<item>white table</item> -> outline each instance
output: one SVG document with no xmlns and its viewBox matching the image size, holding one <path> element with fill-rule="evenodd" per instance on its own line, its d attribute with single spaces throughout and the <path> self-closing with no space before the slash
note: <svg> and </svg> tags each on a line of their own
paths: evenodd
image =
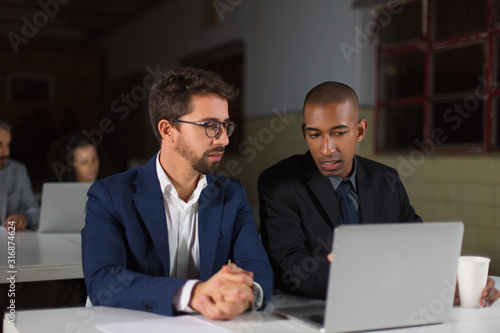
<svg viewBox="0 0 500 333">
<path fill-rule="evenodd" d="M 126 323 L 129 327 L 136 324 L 141 325 L 143 332 L 146 321 L 151 320 L 160 320 L 164 333 L 166 327 L 171 328 L 173 324 L 181 325 L 180 321 L 186 319 L 179 317 L 166 317 L 145 312 L 105 307 L 79 307 L 44 310 L 16 311 L 16 326 L 7 323 L 7 318 L 4 318 L 4 333 L 50 332 L 55 333 L 69 332 L 88 333 L 103 332 L 99 327 L 113 323 Z M 187 319 L 192 321 L 192 325 L 211 324 L 212 331 L 253 332 L 264 333 L 287 332 L 315 332 L 305 327 L 282 318 L 272 313 L 276 307 L 312 304 L 320 301 L 304 299 L 288 295 L 283 295 L 279 298 L 274 296 L 266 311 L 254 313 L 245 313 L 230 321 L 211 321 L 199 315 Z M 490 333 L 498 333 L 500 326 L 500 301 L 490 307 L 479 309 L 466 309 L 457 307 L 453 308 L 451 317 L 448 322 L 444 324 L 418 327 L 376 331 L 378 333 L 471 333 L 475 332 Z M 207 327 L 191 327 L 184 328 L 183 332 L 207 332 Z M 178 332 L 174 328 L 171 332 Z"/>
<path fill-rule="evenodd" d="M 80 233 L 71 233 L 41 234 L 31 231 L 24 231 L 16 232 L 14 240 L 15 248 L 15 268 L 11 269 L 8 265 L 8 253 L 7 249 L 9 240 L 5 229 L 0 229 L 0 283 L 8 283 L 7 277 L 14 275 L 16 283 L 27 282 L 83 278 L 81 251 L 81 238 Z"/>
<path fill-rule="evenodd" d="M 16 282 L 24 282 L 50 280 L 82 278 L 80 234 L 40 234 L 28 231 L 16 232 Z M 3 321 L 4 333 L 49 332 L 53 333 L 72 332 L 86 333 L 101 332 L 99 326 L 119 322 L 135 322 L 154 319 L 166 321 L 179 321 L 179 317 L 171 318 L 144 312 L 104 307 L 77 307 L 43 310 L 16 310 L 16 325 L 10 325 L 6 316 Z M 199 315 L 194 316 L 198 322 L 211 323 L 220 330 L 238 332 L 303 332 L 309 330 L 274 314 L 272 310 L 278 307 L 317 303 L 321 301 L 303 299 L 288 295 L 275 296 L 265 312 L 246 313 L 230 321 L 211 321 Z M 445 324 L 383 331 L 376 332 L 405 333 L 454 333 L 485 332 L 498 333 L 500 329 L 500 300 L 491 307 L 482 309 L 473 309 L 453 308 L 450 320 Z M 0 234 L 0 283 L 7 283 L 7 238 L 5 234 Z M 495 277 L 497 287 L 500 287 L 500 279 Z"/>
</svg>

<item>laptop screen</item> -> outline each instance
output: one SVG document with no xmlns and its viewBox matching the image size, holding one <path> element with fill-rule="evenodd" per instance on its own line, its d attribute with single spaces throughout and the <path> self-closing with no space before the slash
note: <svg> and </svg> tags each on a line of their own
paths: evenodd
<svg viewBox="0 0 500 333">
<path fill-rule="evenodd" d="M 84 225 L 86 212 L 87 192 L 92 183 L 60 182 L 48 182 L 43 184 L 39 225 L 38 232 L 42 233 L 47 232 L 80 232 Z"/>
</svg>

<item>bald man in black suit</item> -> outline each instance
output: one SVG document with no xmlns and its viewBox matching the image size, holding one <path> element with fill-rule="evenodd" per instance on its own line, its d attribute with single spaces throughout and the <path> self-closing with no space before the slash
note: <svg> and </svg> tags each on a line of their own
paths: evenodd
<svg viewBox="0 0 500 333">
<path fill-rule="evenodd" d="M 365 136 L 368 125 L 366 119 L 359 119 L 359 105 L 357 96 L 353 89 L 341 83 L 329 81 L 316 86 L 307 94 L 304 104 L 304 121 L 302 129 L 309 151 L 302 155 L 296 155 L 281 161 L 261 174 L 258 182 L 262 239 L 275 273 L 276 287 L 283 292 L 325 300 L 329 269 L 328 253 L 332 252 L 332 230 L 341 223 L 380 223 L 423 222 L 410 204 L 408 196 L 396 170 L 387 166 L 356 155 L 356 146 Z M 479 303 L 484 307 L 492 304 L 500 297 L 500 292 L 494 288 L 494 280 L 489 278 Z M 454 304 L 460 304 L 458 292 Z M 370 251 L 370 244 L 364 244 L 366 251 Z M 344 199 L 340 194 L 344 187 Z M 344 203 L 341 209 L 341 199 Z"/>
</svg>

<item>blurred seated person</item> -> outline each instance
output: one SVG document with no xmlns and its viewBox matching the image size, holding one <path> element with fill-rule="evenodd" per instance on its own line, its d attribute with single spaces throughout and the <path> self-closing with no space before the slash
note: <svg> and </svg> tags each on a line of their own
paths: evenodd
<svg viewBox="0 0 500 333">
<path fill-rule="evenodd" d="M 48 157 L 48 164 L 50 176 L 50 181 L 55 182 L 93 182 L 97 179 L 101 178 L 100 169 L 101 160 L 98 148 L 92 143 L 88 139 L 81 131 L 73 131 L 56 140 L 50 147 Z"/>
<path fill-rule="evenodd" d="M 74 130 L 60 137 L 53 143 L 49 149 L 47 164 L 49 168 L 49 181 L 54 182 L 93 182 L 101 177 L 101 161 L 100 154 L 96 145 L 90 142 L 81 130 Z M 78 295 L 78 304 L 83 305 L 87 297 L 86 289 L 84 279 L 63 280 L 65 282 L 56 286 L 59 299 L 64 299 L 63 294 L 69 299 L 74 299 L 75 295 Z M 67 301 L 58 301 L 58 304 L 76 305 Z"/>
<path fill-rule="evenodd" d="M 39 217 L 39 204 L 32 190 L 31 182 L 25 165 L 19 162 L 9 159 L 10 153 L 10 145 L 12 137 L 12 126 L 6 121 L 0 118 L 0 220 L 4 227 L 15 227 L 15 231 L 23 230 L 28 227 L 33 228 L 37 228 Z"/>
</svg>

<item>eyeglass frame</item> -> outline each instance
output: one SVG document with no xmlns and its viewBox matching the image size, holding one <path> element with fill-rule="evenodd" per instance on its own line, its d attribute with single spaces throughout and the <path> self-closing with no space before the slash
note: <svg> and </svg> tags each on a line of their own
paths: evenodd
<svg viewBox="0 0 500 333">
<path fill-rule="evenodd" d="M 216 120 L 212 120 L 204 122 L 198 122 L 188 121 L 177 119 L 178 120 L 172 119 L 167 119 L 168 121 L 173 122 L 178 122 L 183 123 L 192 124 L 205 127 L 205 133 L 208 138 L 213 138 L 217 136 L 219 134 L 221 126 L 225 128 L 228 137 L 232 136 L 234 132 L 234 130 L 237 125 L 235 122 L 231 121 L 220 122 Z M 217 123 L 218 125 L 216 133 L 212 136 L 210 136 L 207 132 L 208 128 L 208 124 L 210 124 L 211 123 Z M 228 127 L 231 122 L 234 125 L 233 130 L 231 134 L 228 133 Z"/>
</svg>

